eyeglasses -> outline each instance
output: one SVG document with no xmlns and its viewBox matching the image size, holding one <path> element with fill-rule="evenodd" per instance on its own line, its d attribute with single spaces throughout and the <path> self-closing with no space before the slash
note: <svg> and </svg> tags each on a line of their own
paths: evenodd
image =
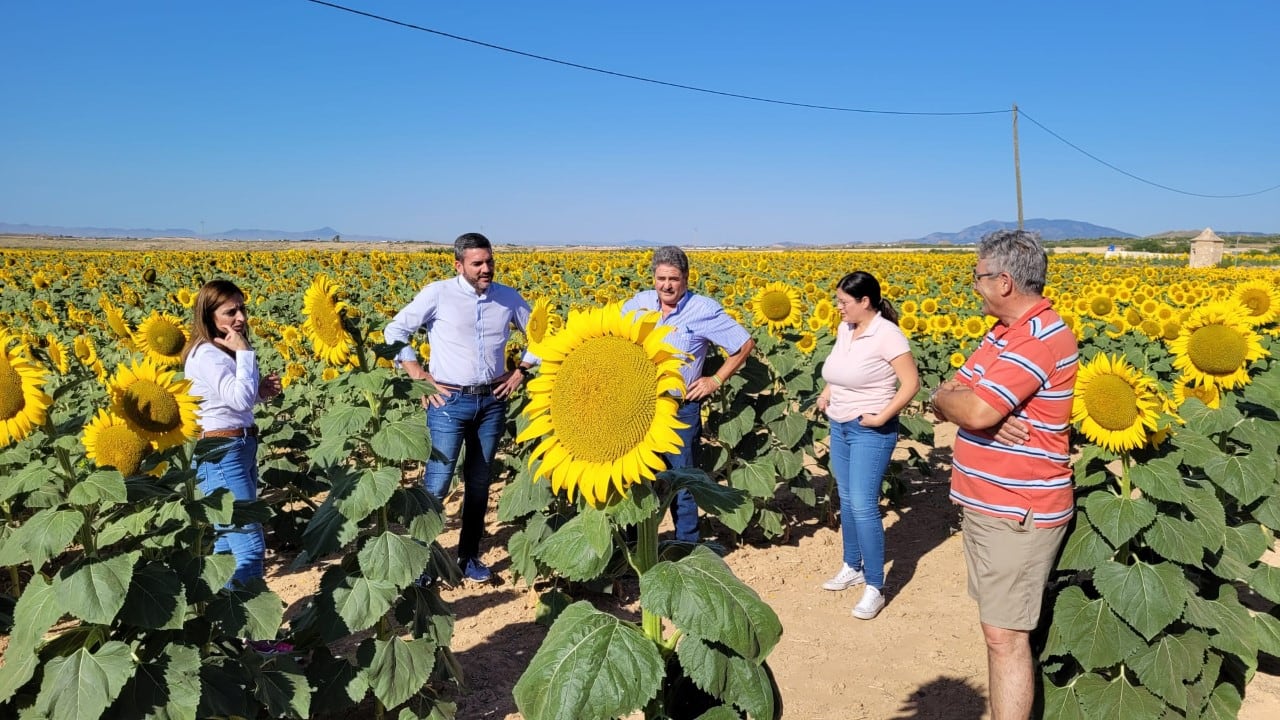
<svg viewBox="0 0 1280 720">
<path fill-rule="evenodd" d="M 979 273 L 975 270 L 973 274 L 974 283 L 980 279 L 985 278 L 995 277 L 1001 274 L 1000 272 Z"/>
</svg>

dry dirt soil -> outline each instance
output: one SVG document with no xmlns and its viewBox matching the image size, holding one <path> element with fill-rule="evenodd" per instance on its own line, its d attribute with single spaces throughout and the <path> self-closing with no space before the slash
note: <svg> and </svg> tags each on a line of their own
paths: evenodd
<svg viewBox="0 0 1280 720">
<path fill-rule="evenodd" d="M 785 632 L 769 660 L 781 687 L 786 717 L 801 720 L 978 720 L 991 717 L 986 707 L 987 671 L 975 604 L 967 594 L 957 509 L 947 501 L 946 466 L 940 466 L 935 477 L 917 479 L 913 494 L 898 508 L 885 507 L 888 605 L 876 619 L 864 622 L 850 615 L 862 587 L 830 593 L 819 586 L 840 564 L 840 529 L 799 505 L 802 521 L 784 542 L 733 547 L 725 561 L 779 614 Z M 442 590 L 457 616 L 453 647 L 466 674 L 467 687 L 451 689 L 461 719 L 519 719 L 511 691 L 547 631 L 533 622 L 534 591 L 512 581 L 505 543 L 515 528 L 500 526 L 494 519 L 498 491 L 495 485 L 482 558 L 494 569 L 498 580 L 492 585 L 466 585 Z M 1248 689 L 1240 720 L 1273 720 L 1280 717 L 1280 662 L 1268 657 Z M 291 605 L 313 591 L 320 569 L 291 573 L 282 561 L 268 568 L 268 583 Z M 617 594 L 588 597 L 600 608 L 636 620 L 639 614 L 637 582 L 624 579 Z M 451 551 L 456 546 L 458 493 L 445 504 L 451 516 L 442 544 Z M 936 434 L 940 446 L 949 448 L 955 426 L 942 425 Z M 671 530 L 668 518 L 661 531 L 668 537 Z"/>
</svg>

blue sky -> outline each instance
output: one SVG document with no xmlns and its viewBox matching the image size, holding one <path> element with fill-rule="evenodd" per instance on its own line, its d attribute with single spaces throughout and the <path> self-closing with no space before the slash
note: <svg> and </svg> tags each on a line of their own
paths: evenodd
<svg viewBox="0 0 1280 720">
<path fill-rule="evenodd" d="M 69 226 L 308 230 L 328 225 L 345 234 L 442 241 L 478 229 L 498 243 L 622 243 L 634 240 L 682 244 L 890 241 L 1016 217 L 1010 114 L 934 117 L 822 111 L 715 96 L 571 69 L 361 17 L 302 0 L 8 2 L 0 4 L 0 99 L 0 222 Z M 1195 228 L 1280 232 L 1280 190 L 1240 199 L 1201 199 L 1150 187 L 1100 165 L 1034 126 L 1027 115 L 1110 164 L 1163 185 L 1205 194 L 1245 193 L 1280 184 L 1280 94 L 1278 90 L 1280 4 L 1269 2 L 876 3 L 870 2 L 434 2 L 403 0 L 346 0 L 346 6 L 476 40 L 619 72 L 716 90 L 810 104 L 909 112 L 1026 111 L 1019 124 L 1025 216 L 1082 220 L 1138 234 Z"/>
</svg>

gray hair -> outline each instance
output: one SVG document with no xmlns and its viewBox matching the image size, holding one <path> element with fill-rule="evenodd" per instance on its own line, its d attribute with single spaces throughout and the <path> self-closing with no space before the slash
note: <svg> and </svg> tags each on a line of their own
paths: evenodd
<svg viewBox="0 0 1280 720">
<path fill-rule="evenodd" d="M 659 265 L 666 265 L 674 267 L 679 270 L 683 277 L 687 277 L 689 272 L 689 264 L 688 257 L 682 249 L 676 246 L 663 246 L 654 251 L 654 253 L 650 268 L 651 272 L 656 272 Z"/>
<path fill-rule="evenodd" d="M 475 249 L 481 249 L 492 250 L 491 244 L 487 237 L 479 233 L 469 232 L 461 235 L 454 241 L 454 252 L 455 260 L 459 262 L 463 261 L 464 255 L 466 250 Z"/>
<path fill-rule="evenodd" d="M 979 259 L 989 260 L 991 272 L 1008 272 L 1020 293 L 1037 295 L 1042 294 L 1045 285 L 1047 269 L 1047 255 L 1041 244 L 1038 233 L 1022 230 L 997 230 L 983 236 L 979 243 L 977 253 Z"/>
</svg>

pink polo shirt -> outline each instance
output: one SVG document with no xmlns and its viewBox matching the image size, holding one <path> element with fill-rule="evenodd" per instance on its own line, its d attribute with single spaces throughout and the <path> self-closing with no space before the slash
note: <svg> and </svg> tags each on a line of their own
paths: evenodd
<svg viewBox="0 0 1280 720">
<path fill-rule="evenodd" d="M 839 422 L 847 422 L 863 414 L 877 414 L 889 404 L 897 389 L 897 376 L 890 363 L 899 356 L 910 351 L 909 342 L 898 326 L 877 313 L 860 336 L 854 339 L 852 330 L 846 322 L 840 324 L 835 345 L 824 363 L 822 376 L 830 388 L 830 396 L 826 413 L 830 419 Z"/>
</svg>

